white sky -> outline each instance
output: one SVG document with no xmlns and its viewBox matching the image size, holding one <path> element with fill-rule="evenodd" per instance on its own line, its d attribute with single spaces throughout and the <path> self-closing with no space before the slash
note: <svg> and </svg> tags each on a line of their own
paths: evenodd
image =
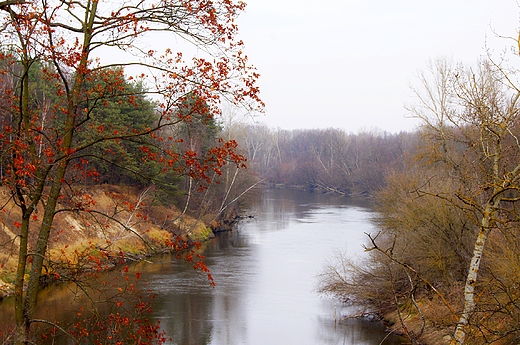
<svg viewBox="0 0 520 345">
<path fill-rule="evenodd" d="M 250 62 L 256 66 L 261 75 L 260 84 L 262 98 L 266 104 L 266 113 L 256 120 L 271 127 L 285 129 L 340 128 L 350 132 L 376 129 L 393 132 L 415 129 L 416 121 L 409 118 L 403 105 L 413 103 L 409 86 L 416 83 L 417 72 L 425 70 L 428 60 L 445 57 L 468 64 L 474 63 L 485 51 L 485 46 L 493 48 L 497 57 L 502 50 L 513 47 L 517 42 L 496 35 L 515 37 L 519 26 L 520 5 L 514 0 L 246 0 L 248 6 L 239 19 L 240 36 L 245 42 Z M 520 68 L 520 57 L 515 57 L 510 63 Z"/>
</svg>

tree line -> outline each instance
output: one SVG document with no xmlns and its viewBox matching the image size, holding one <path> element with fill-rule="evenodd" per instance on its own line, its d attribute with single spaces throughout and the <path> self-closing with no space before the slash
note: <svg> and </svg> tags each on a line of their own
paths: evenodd
<svg viewBox="0 0 520 345">
<path fill-rule="evenodd" d="M 357 195 L 370 196 L 385 184 L 385 176 L 393 171 L 402 169 L 405 156 L 414 150 L 415 141 L 419 138 L 417 134 L 410 132 L 392 133 L 373 131 L 354 134 L 340 129 L 317 129 L 291 130 L 273 129 L 263 125 L 236 125 L 237 139 L 248 160 L 248 164 L 261 180 L 273 184 L 319 190 L 349 195 Z"/>
</svg>

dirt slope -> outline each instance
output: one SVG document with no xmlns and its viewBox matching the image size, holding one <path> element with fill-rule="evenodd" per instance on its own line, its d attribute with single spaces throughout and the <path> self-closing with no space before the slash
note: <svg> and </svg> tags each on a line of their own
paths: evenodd
<svg viewBox="0 0 520 345">
<path fill-rule="evenodd" d="M 141 190 L 131 187 L 104 185 L 86 187 L 63 200 L 58 209 L 73 211 L 60 212 L 56 215 L 50 240 L 45 274 L 50 274 L 66 267 L 89 267 L 85 260 L 89 258 L 101 258 L 107 262 L 107 268 L 112 265 L 110 258 L 122 257 L 136 259 L 151 253 L 166 250 L 168 242 L 177 239 L 184 241 L 205 239 L 213 235 L 212 231 L 202 222 L 180 213 L 176 208 L 154 205 L 153 189 Z M 19 244 L 18 235 L 21 218 L 20 210 L 9 197 L 8 189 L 0 186 L 0 202 L 3 207 L 0 213 L 0 298 L 11 293 Z M 43 213 L 41 205 L 32 220 L 30 239 L 31 246 L 35 244 L 39 225 L 39 218 Z"/>
</svg>

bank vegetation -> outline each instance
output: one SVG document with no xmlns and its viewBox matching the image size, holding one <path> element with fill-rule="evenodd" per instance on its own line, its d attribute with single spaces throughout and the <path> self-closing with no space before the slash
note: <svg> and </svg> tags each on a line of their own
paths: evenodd
<svg viewBox="0 0 520 345">
<path fill-rule="evenodd" d="M 413 344 L 517 344 L 520 340 L 520 232 L 519 228 L 520 174 L 520 108 L 518 102 L 520 95 L 516 70 L 509 69 L 505 62 L 497 63 L 487 57 L 470 67 L 444 60 L 432 61 L 428 70 L 419 76 L 421 86 L 416 89 L 417 104 L 408 108 L 412 114 L 423 122 L 416 134 L 421 138 L 415 142 L 415 149 L 403 157 L 400 168 L 386 175 L 386 185 L 375 194 L 378 231 L 367 235 L 366 256 L 362 262 L 353 262 L 342 255 L 325 268 L 320 276 L 319 288 L 321 292 L 359 303 L 391 320 L 395 330 L 407 336 Z"/>
</svg>

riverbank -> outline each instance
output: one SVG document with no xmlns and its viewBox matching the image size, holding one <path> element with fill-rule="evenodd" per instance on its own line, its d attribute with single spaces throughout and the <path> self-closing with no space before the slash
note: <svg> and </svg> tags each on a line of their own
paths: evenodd
<svg viewBox="0 0 520 345">
<path fill-rule="evenodd" d="M 177 252 L 190 248 L 194 243 L 205 240 L 214 236 L 211 225 L 182 213 L 177 208 L 154 205 L 153 195 L 130 187 L 105 185 L 97 187 L 88 187 L 88 198 L 88 209 L 80 211 L 57 214 L 54 221 L 54 231 L 52 232 L 43 273 L 41 279 L 43 285 L 69 281 L 86 272 L 110 270 L 119 265 L 140 261 L 156 254 L 170 251 Z M 0 300 L 11 295 L 13 291 L 19 243 L 18 230 L 20 215 L 17 207 L 12 205 L 5 190 L 0 190 L 0 201 L 4 205 L 4 212 L 0 218 L 0 241 L 4 244 L 0 253 Z M 29 238 L 33 247 L 37 238 Z M 63 202 L 62 208 L 71 207 Z M 213 222 L 212 226 L 219 226 L 219 223 Z M 39 226 L 35 219 L 35 227 Z"/>
<path fill-rule="evenodd" d="M 402 326 L 397 310 L 385 313 L 382 317 L 383 322 L 387 325 L 389 331 L 406 339 L 409 339 L 409 336 L 415 337 L 420 335 L 417 340 L 417 345 L 446 345 L 450 344 L 451 338 L 451 329 L 446 326 L 435 324 L 429 320 L 422 320 L 420 314 L 408 315 L 403 316 L 406 329 Z"/>
<path fill-rule="evenodd" d="M 384 312 L 362 312 L 358 314 L 350 315 L 346 315 L 341 318 L 339 322 L 341 325 L 345 320 L 358 319 L 365 320 L 369 322 L 380 322 L 385 325 L 388 333 L 403 338 L 403 344 L 410 344 L 410 338 L 414 339 L 416 345 L 450 345 L 452 329 L 446 319 L 437 322 L 430 320 L 422 319 L 420 313 L 406 312 L 401 312 L 400 317 L 395 309 Z M 425 301 L 420 299 L 416 302 L 422 304 L 421 312 L 427 313 L 431 313 L 432 306 L 428 306 L 432 300 Z M 433 307 L 437 312 L 440 307 L 438 305 Z"/>
</svg>

